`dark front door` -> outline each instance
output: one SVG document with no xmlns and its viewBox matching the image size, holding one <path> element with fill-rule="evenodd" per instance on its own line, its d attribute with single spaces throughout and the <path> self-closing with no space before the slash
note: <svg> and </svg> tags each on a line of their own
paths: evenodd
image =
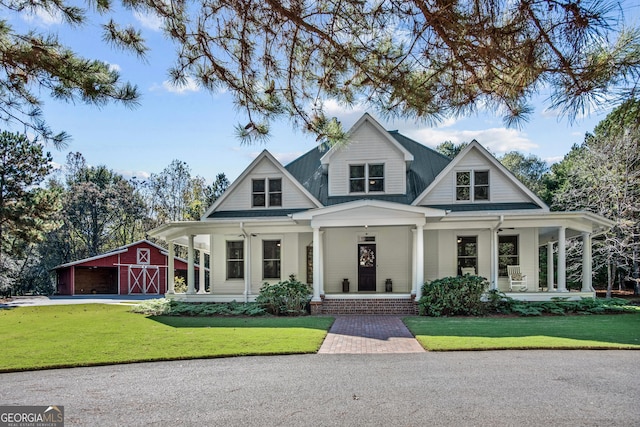
<svg viewBox="0 0 640 427">
<path fill-rule="evenodd" d="M 358 291 L 376 291 L 376 248 L 375 244 L 358 244 Z"/>
</svg>

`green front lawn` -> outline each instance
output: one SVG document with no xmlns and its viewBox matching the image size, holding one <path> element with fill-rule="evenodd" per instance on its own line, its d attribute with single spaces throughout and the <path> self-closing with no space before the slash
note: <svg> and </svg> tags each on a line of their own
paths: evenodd
<svg viewBox="0 0 640 427">
<path fill-rule="evenodd" d="M 277 318 L 273 317 L 241 318 L 208 318 L 150 317 L 130 312 L 132 306 L 120 305 L 86 304 L 15 308 L 0 310 L 0 336 L 2 340 L 0 363 L 0 372 L 149 361 L 252 355 L 314 353 L 319 349 L 334 318 L 316 317 Z"/>
<path fill-rule="evenodd" d="M 560 316 L 532 317 L 490 317 L 482 318 L 460 317 L 444 318 L 422 317 L 405 317 L 404 322 L 425 349 L 436 351 L 470 350 L 523 349 L 640 349 L 640 313 L 634 314 Z"/>
</svg>

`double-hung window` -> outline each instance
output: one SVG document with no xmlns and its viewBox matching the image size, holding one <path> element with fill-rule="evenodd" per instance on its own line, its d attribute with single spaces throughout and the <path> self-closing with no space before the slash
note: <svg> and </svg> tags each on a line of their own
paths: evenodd
<svg viewBox="0 0 640 427">
<path fill-rule="evenodd" d="M 499 276 L 503 277 L 507 277 L 507 265 L 519 265 L 519 243 L 517 235 L 500 235 L 498 238 L 498 249 L 499 255 L 498 259 L 499 265 Z"/>
<path fill-rule="evenodd" d="M 456 172 L 456 201 L 489 201 L 489 170 L 482 170 L 480 171 L 460 171 Z"/>
<path fill-rule="evenodd" d="M 465 269 L 473 269 L 473 275 L 477 274 L 477 258 L 478 254 L 477 249 L 477 236 L 458 236 L 457 241 L 458 269 L 458 274 L 462 276 L 465 271 L 471 272 L 470 271 Z"/>
<path fill-rule="evenodd" d="M 282 180 L 279 178 L 269 178 L 265 179 L 252 179 L 252 207 L 278 207 L 282 206 Z"/>
<path fill-rule="evenodd" d="M 244 241 L 226 241 L 227 265 L 227 279 L 240 279 L 244 278 Z"/>
<path fill-rule="evenodd" d="M 355 193 L 384 192 L 384 164 L 358 164 L 349 166 L 349 193 Z"/>
<path fill-rule="evenodd" d="M 281 240 L 263 240 L 263 279 L 279 279 L 281 276 Z"/>
</svg>

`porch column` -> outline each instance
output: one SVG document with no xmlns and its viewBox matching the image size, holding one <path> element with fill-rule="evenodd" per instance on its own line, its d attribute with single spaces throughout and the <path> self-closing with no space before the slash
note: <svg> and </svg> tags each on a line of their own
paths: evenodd
<svg viewBox="0 0 640 427">
<path fill-rule="evenodd" d="M 175 294 L 175 250 L 173 241 L 168 241 L 168 257 L 166 278 L 167 282 L 167 294 Z"/>
<path fill-rule="evenodd" d="M 321 271 L 322 269 L 320 252 L 322 246 L 320 242 L 320 228 L 316 226 L 313 229 L 313 293 L 312 302 L 322 302 L 320 297 L 322 285 L 321 284 L 322 276 Z"/>
<path fill-rule="evenodd" d="M 582 292 L 589 292 L 593 291 L 592 282 L 592 253 L 591 234 L 588 232 L 582 232 L 583 249 L 582 262 Z"/>
<path fill-rule="evenodd" d="M 422 287 L 424 283 L 424 225 L 417 225 L 416 228 L 416 271 L 416 301 L 420 299 L 421 295 Z"/>
<path fill-rule="evenodd" d="M 417 281 L 417 229 L 412 229 L 412 267 L 413 265 L 412 271 L 411 284 L 412 282 L 411 293 L 414 297 L 417 293 L 417 286 L 418 288 Z"/>
<path fill-rule="evenodd" d="M 557 280 L 558 292 L 567 292 L 566 285 L 566 228 L 563 226 L 558 229 L 558 253 Z"/>
<path fill-rule="evenodd" d="M 499 268 L 499 260 L 498 237 L 498 229 L 492 229 L 491 232 L 490 246 L 491 254 L 491 272 L 490 270 L 491 277 L 490 290 L 498 290 Z"/>
<path fill-rule="evenodd" d="M 214 260 L 213 256 L 214 240 L 214 234 L 212 233 L 209 237 L 210 242 L 209 259 L 209 293 L 212 294 L 214 293 L 213 278 L 213 268 Z"/>
<path fill-rule="evenodd" d="M 555 271 L 554 265 L 553 246 L 553 242 L 548 242 L 547 245 L 547 292 L 555 292 L 554 281 L 554 269 Z"/>
<path fill-rule="evenodd" d="M 324 265 L 324 254 L 323 256 L 324 248 L 323 240 L 324 236 L 324 231 L 320 231 L 319 236 L 319 265 L 322 266 Z M 324 282 L 324 275 L 323 268 L 320 268 L 319 271 L 320 295 L 325 295 Z M 315 274 L 315 267 L 314 272 Z M 315 251 L 314 254 L 315 257 Z"/>
<path fill-rule="evenodd" d="M 252 259 L 251 252 L 252 254 L 251 245 L 252 239 L 251 234 L 247 234 L 245 238 L 246 245 L 245 252 L 244 257 L 245 255 L 245 269 L 244 273 L 245 277 L 245 283 L 244 296 L 245 302 L 248 302 L 249 296 L 251 293 L 251 281 L 252 283 L 251 272 Z"/>
<path fill-rule="evenodd" d="M 187 283 L 187 294 L 195 294 L 195 279 L 194 256 L 194 235 L 189 235 L 188 240 L 188 260 Z"/>
<path fill-rule="evenodd" d="M 204 252 L 201 248 L 199 251 L 199 287 L 198 294 L 204 294 L 206 286 L 205 281 L 205 256 Z"/>
</svg>

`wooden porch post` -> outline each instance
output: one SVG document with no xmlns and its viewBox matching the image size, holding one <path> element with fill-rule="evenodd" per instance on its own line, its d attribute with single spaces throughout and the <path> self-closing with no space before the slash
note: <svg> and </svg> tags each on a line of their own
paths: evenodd
<svg viewBox="0 0 640 427">
<path fill-rule="evenodd" d="M 323 241 L 324 235 L 324 231 L 320 231 L 319 236 L 319 265 L 322 266 L 324 265 L 324 254 L 323 256 L 324 248 Z M 323 268 L 319 268 L 319 271 L 320 295 L 324 295 L 325 294 L 324 283 L 324 279 Z M 314 271 L 315 273 L 315 269 L 314 267 Z"/>
<path fill-rule="evenodd" d="M 168 257 L 166 278 L 167 282 L 167 294 L 175 294 L 175 249 L 173 241 L 168 241 Z"/>
<path fill-rule="evenodd" d="M 201 248 L 199 251 L 199 287 L 198 294 L 204 294 L 206 285 L 205 282 L 205 256 L 204 252 Z"/>
<path fill-rule="evenodd" d="M 562 225 L 558 230 L 558 253 L 557 280 L 558 292 L 567 292 L 566 283 L 566 228 Z"/>
<path fill-rule="evenodd" d="M 416 267 L 416 302 L 420 299 L 421 295 L 422 287 L 424 283 L 424 225 L 416 225 L 416 260 L 417 258 Z"/>
<path fill-rule="evenodd" d="M 553 242 L 548 242 L 547 245 L 547 292 L 555 292 L 554 281 L 554 272 L 555 270 L 554 265 Z"/>
<path fill-rule="evenodd" d="M 412 267 L 413 265 L 412 272 L 412 283 L 411 294 L 415 296 L 417 293 L 418 282 L 417 281 L 417 228 L 412 230 Z"/>
<path fill-rule="evenodd" d="M 320 251 L 321 251 L 320 236 L 320 228 L 314 225 L 313 230 L 313 293 L 312 302 L 321 302 L 320 294 L 321 284 L 321 271 L 322 269 Z"/>
<path fill-rule="evenodd" d="M 210 248 L 209 253 L 209 293 L 212 294 L 214 293 L 213 280 L 213 268 L 214 260 L 213 256 L 214 240 L 214 235 L 212 232 L 209 237 L 210 242 L 209 243 Z"/>
<path fill-rule="evenodd" d="M 194 256 L 194 235 L 189 235 L 188 240 L 188 255 L 187 288 L 187 294 L 195 294 L 195 279 Z"/>
<path fill-rule="evenodd" d="M 251 233 L 245 236 L 246 247 L 245 250 L 245 287 L 244 292 L 245 302 L 248 302 L 249 296 L 251 293 L 251 286 L 252 280 L 251 276 L 252 264 L 252 257 L 251 255 L 252 251 L 251 246 L 252 238 Z"/>
<path fill-rule="evenodd" d="M 588 232 L 582 232 L 583 249 L 582 262 L 582 292 L 589 292 L 593 291 L 592 282 L 592 251 L 591 234 Z"/>
</svg>

